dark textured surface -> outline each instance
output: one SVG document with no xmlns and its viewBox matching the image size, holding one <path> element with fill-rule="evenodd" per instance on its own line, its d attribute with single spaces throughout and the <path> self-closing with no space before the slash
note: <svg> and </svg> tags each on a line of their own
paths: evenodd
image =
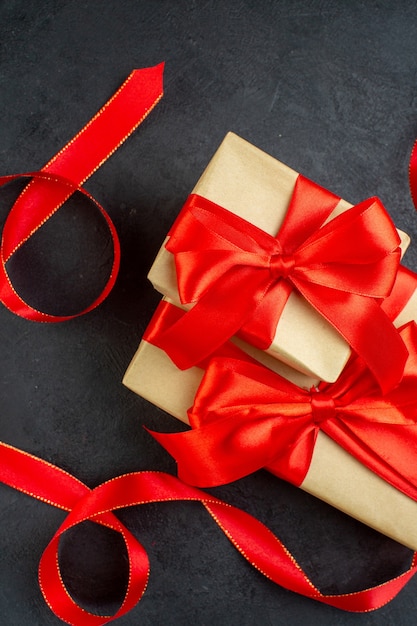
<svg viewBox="0 0 417 626">
<path fill-rule="evenodd" d="M 407 161 L 417 129 L 417 3 L 413 1 L 261 0 L 219 1 L 119 0 L 3 0 L 0 4 L 0 152 L 1 174 L 38 169 L 65 144 L 112 94 L 132 69 L 166 61 L 165 97 L 145 123 L 85 185 L 107 207 L 120 235 L 123 259 L 118 283 L 105 304 L 89 315 L 61 325 L 37 325 L 18 318 L 0 307 L 0 439 L 59 465 L 92 486 L 123 472 L 145 469 L 176 471 L 173 462 L 140 426 L 174 429 L 176 422 L 123 387 L 120 381 L 159 299 L 145 279 L 150 264 L 178 210 L 227 130 L 232 130 L 353 203 L 379 194 L 397 224 L 416 240 L 417 220 L 407 188 Z M 230 626 L 319 624 L 323 626 L 415 625 L 417 581 L 412 581 L 392 603 L 373 614 L 347 614 L 295 595 L 272 584 L 246 564 L 199 505 L 173 503 L 121 512 L 122 519 L 149 550 L 151 565 L 150 584 L 142 602 L 118 623 L 125 625 L 208 625 L 216 622 Z M 268 474 L 261 472 L 214 492 L 262 519 L 283 539 L 323 591 L 351 591 L 401 572 L 411 560 L 409 551 Z M 108 242 L 99 220 L 76 198 L 14 259 L 12 270 L 16 284 L 31 302 L 56 313 L 84 304 L 99 283 L 108 255 Z M 0 623 L 6 625 L 50 626 L 60 623 L 44 603 L 37 584 L 37 566 L 41 554 L 64 514 L 0 485 Z M 117 538 L 87 524 L 66 537 L 62 547 L 62 563 L 67 584 L 86 606 L 94 608 L 97 602 L 112 611 L 124 593 L 126 561 Z M 18 187 L 1 193 L 1 220 Z M 405 263 L 417 271 L 416 246 L 407 253 Z M 44 250 L 52 251 L 52 270 Z"/>
</svg>

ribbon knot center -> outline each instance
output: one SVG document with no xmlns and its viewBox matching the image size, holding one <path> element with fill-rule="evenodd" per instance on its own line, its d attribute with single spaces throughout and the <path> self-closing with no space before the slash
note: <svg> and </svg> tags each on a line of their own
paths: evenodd
<svg viewBox="0 0 417 626">
<path fill-rule="evenodd" d="M 324 421 L 333 418 L 335 415 L 335 404 L 334 399 L 330 396 L 322 392 L 315 390 L 313 390 L 311 394 L 311 400 L 312 414 L 313 420 L 315 424 L 320 425 Z"/>
<path fill-rule="evenodd" d="M 270 270 L 272 277 L 276 279 L 281 278 L 286 278 L 291 272 L 294 267 L 295 263 L 294 257 L 292 255 L 280 254 L 272 254 L 270 261 Z"/>
</svg>

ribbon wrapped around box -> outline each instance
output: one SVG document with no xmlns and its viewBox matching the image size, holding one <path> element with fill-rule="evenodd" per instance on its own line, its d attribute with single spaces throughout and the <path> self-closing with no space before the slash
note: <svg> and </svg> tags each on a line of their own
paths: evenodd
<svg viewBox="0 0 417 626">
<path fill-rule="evenodd" d="M 185 314 L 181 309 L 164 300 L 159 306 L 123 379 L 127 387 L 175 417 L 192 426 L 192 430 L 168 435 L 152 433 L 177 460 L 180 479 L 205 486 L 228 482 L 263 467 L 408 547 L 417 549 L 417 528 L 415 522 L 417 511 L 417 401 L 415 396 L 417 369 L 417 328 L 413 321 L 400 330 L 410 353 L 401 385 L 384 397 L 361 359 L 353 356 L 336 384 L 319 383 L 256 349 L 243 346 L 252 353 L 252 358 L 233 342 L 227 342 L 209 359 L 185 371 L 178 369 L 164 351 L 157 347 L 158 336 Z M 417 317 L 417 298 L 414 292 L 398 318 L 403 322 Z"/>
<path fill-rule="evenodd" d="M 336 380 L 353 350 L 363 357 L 384 390 L 394 387 L 401 378 L 406 355 L 402 341 L 379 305 L 389 295 L 397 273 L 400 256 L 400 237 L 379 200 L 374 197 L 354 207 L 230 132 L 210 162 L 172 228 L 149 273 L 149 278 L 156 289 L 176 304 L 189 309 L 187 315 L 164 336 L 164 348 L 181 370 L 194 365 L 234 334 L 304 373 L 331 382 Z M 382 334 L 386 338 L 383 351 L 379 339 Z M 407 246 L 407 236 L 402 234 L 403 248 Z"/>
</svg>

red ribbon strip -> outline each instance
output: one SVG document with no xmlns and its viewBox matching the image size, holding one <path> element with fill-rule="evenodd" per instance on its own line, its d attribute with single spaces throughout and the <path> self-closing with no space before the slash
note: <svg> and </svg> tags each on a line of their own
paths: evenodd
<svg viewBox="0 0 417 626">
<path fill-rule="evenodd" d="M 185 369 L 199 362 L 236 333 L 263 350 L 268 348 L 273 340 L 277 323 L 291 290 L 295 288 L 336 328 L 349 344 L 366 362 L 384 391 L 394 388 L 401 379 L 406 358 L 406 350 L 396 330 L 380 306 L 381 301 L 389 295 L 394 283 L 400 258 L 398 233 L 379 200 L 375 198 L 361 203 L 322 226 L 340 199 L 299 175 L 285 220 L 277 236 L 273 237 L 223 208 L 200 196 L 191 195 L 175 224 L 165 247 L 175 255 L 179 294 L 183 304 L 196 303 L 186 315 L 161 338 L 161 345 L 179 367 Z"/>
<path fill-rule="evenodd" d="M 400 265 L 395 283 L 392 291 L 389 297 L 382 302 L 381 307 L 392 321 L 396 319 L 404 308 L 417 288 L 417 274 L 413 272 L 404 266 Z"/>
<path fill-rule="evenodd" d="M 411 152 L 409 164 L 409 181 L 411 196 L 415 207 L 417 210 L 417 141 L 415 141 Z"/>
<path fill-rule="evenodd" d="M 149 574 L 149 563 L 145 549 L 112 513 L 118 509 L 141 504 L 179 500 L 200 502 L 243 557 L 269 579 L 289 590 L 337 608 L 352 612 L 370 611 L 381 607 L 395 597 L 417 571 L 417 553 L 415 553 L 409 569 L 399 576 L 380 585 L 357 592 L 338 595 L 323 595 L 314 585 L 291 554 L 274 534 L 258 520 L 241 510 L 183 483 L 171 475 L 157 472 L 137 472 L 118 476 L 92 490 L 68 473 L 36 457 L 0 442 L 1 457 L 0 480 L 5 484 L 51 505 L 69 512 L 67 516 L 42 555 L 39 567 L 39 583 L 46 602 L 53 612 L 63 621 L 74 626 L 100 626 L 124 615 L 140 600 L 145 590 Z M 60 574 L 58 555 L 60 537 L 65 531 L 86 520 L 90 520 L 108 527 L 121 534 L 125 543 L 129 559 L 129 583 L 125 597 L 118 611 L 113 616 L 101 616 L 88 612 L 76 603 L 67 592 Z"/>
<path fill-rule="evenodd" d="M 190 484 L 201 487 L 210 487 L 231 482 L 262 468 L 296 485 L 300 485 L 308 472 L 318 431 L 321 430 L 378 475 L 413 499 L 417 500 L 417 340 L 417 325 L 410 323 L 401 329 L 400 334 L 409 352 L 403 378 L 399 386 L 384 396 L 362 360 L 357 357 L 353 357 L 335 384 L 322 383 L 312 391 L 304 390 L 265 367 L 231 344 L 222 346 L 211 359 L 200 365 L 206 370 L 188 417 L 193 430 L 171 434 L 150 432 L 177 461 L 179 478 Z M 150 343 L 158 346 L 158 335 L 185 313 L 165 302 L 159 308 L 145 336 Z"/>
<path fill-rule="evenodd" d="M 22 176 L 32 179 L 17 199 L 8 216 L 4 226 L 0 248 L 0 301 L 14 313 L 31 320 L 46 322 L 57 322 L 66 320 L 91 310 L 106 298 L 113 286 L 117 276 L 120 258 L 120 247 L 116 231 L 106 211 L 82 188 L 83 184 L 140 124 L 156 105 L 163 95 L 162 78 L 164 67 L 162 63 L 157 66 L 133 71 L 115 94 L 71 141 L 70 141 L 38 172 L 0 177 L 0 186 Z M 106 221 L 113 241 L 114 251 L 113 266 L 107 283 L 99 297 L 82 312 L 68 316 L 55 316 L 36 310 L 24 301 L 13 288 L 6 266 L 8 260 L 62 205 L 74 191 L 80 191 L 96 205 Z"/>
</svg>

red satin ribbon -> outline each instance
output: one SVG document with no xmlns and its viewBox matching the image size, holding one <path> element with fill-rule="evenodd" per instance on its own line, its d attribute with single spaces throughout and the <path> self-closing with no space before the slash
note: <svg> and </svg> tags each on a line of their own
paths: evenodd
<svg viewBox="0 0 417 626">
<path fill-rule="evenodd" d="M 204 198 L 194 195 L 190 197 L 173 228 L 166 246 L 175 256 L 179 293 L 183 304 L 196 303 L 186 315 L 161 338 L 161 345 L 179 367 L 185 369 L 199 362 L 236 333 L 262 349 L 268 348 L 273 340 L 277 323 L 291 290 L 295 288 L 336 328 L 349 344 L 366 362 L 384 391 L 395 387 L 401 379 L 406 358 L 406 350 L 397 332 L 377 301 L 387 297 L 393 286 L 400 258 L 398 234 L 379 200 L 375 198 L 361 203 L 322 226 L 340 199 L 299 175 L 285 220 L 277 236 L 273 237 L 246 221 Z"/>
<path fill-rule="evenodd" d="M 411 152 L 409 164 L 409 181 L 411 196 L 415 207 L 417 210 L 417 141 L 415 141 Z"/>
<path fill-rule="evenodd" d="M 235 346 L 225 344 L 213 357 L 200 365 L 206 370 L 188 415 L 192 430 L 173 434 L 151 433 L 177 461 L 179 477 L 186 482 L 201 487 L 215 486 L 233 481 L 264 467 L 293 484 L 300 485 L 308 472 L 318 431 L 321 430 L 377 474 L 417 501 L 417 326 L 412 322 L 399 331 L 410 353 L 400 385 L 384 396 L 361 359 L 353 357 L 335 384 L 320 383 L 317 390 L 308 391 L 300 388 L 255 361 Z M 148 342 L 158 345 L 158 334 L 171 326 L 184 313 L 165 302 L 159 308 L 145 336 Z M 404 293 L 399 289 L 395 294 L 399 300 Z"/>
<path fill-rule="evenodd" d="M 36 457 L 0 442 L 1 459 L 0 480 L 5 484 L 53 506 L 68 511 L 68 515 L 52 539 L 42 556 L 39 567 L 39 583 L 46 602 L 53 612 L 63 621 L 74 626 L 100 626 L 124 615 L 140 600 L 145 590 L 149 574 L 149 564 L 146 552 L 143 547 L 115 516 L 112 512 L 125 507 L 149 503 L 179 500 L 200 502 L 243 557 L 268 578 L 287 589 L 323 603 L 351 612 L 370 611 L 381 607 L 395 597 L 417 571 L 417 553 L 415 553 L 409 569 L 399 576 L 380 585 L 357 592 L 338 595 L 323 595 L 314 585 L 291 554 L 273 533 L 257 520 L 241 510 L 181 482 L 171 475 L 157 472 L 137 472 L 119 476 L 91 490 L 70 474 Z M 112 529 L 121 534 L 125 543 L 129 560 L 129 583 L 125 597 L 118 611 L 113 616 L 101 616 L 88 612 L 76 603 L 67 592 L 60 574 L 58 555 L 60 537 L 65 531 L 88 519 Z"/>
<path fill-rule="evenodd" d="M 32 179 L 17 199 L 8 216 L 4 226 L 0 248 L 0 301 L 14 313 L 31 320 L 46 322 L 60 322 L 85 313 L 98 305 L 107 297 L 115 282 L 120 260 L 120 247 L 116 231 L 106 211 L 82 188 L 83 184 L 141 123 L 163 96 L 162 82 L 163 64 L 157 66 L 133 71 L 115 94 L 75 137 L 69 142 L 38 172 L 0 177 L 0 186 L 22 176 Z M 79 190 L 95 204 L 106 221 L 113 241 L 114 251 L 113 266 L 107 283 L 99 297 L 83 311 L 75 315 L 65 316 L 54 316 L 34 309 L 18 295 L 12 285 L 6 266 L 8 260 L 59 208 L 73 192 Z"/>
<path fill-rule="evenodd" d="M 393 289 L 389 297 L 382 302 L 381 307 L 390 319 L 395 321 L 410 299 L 416 290 L 417 288 L 417 274 L 413 272 L 404 266 L 400 265 Z"/>
</svg>

